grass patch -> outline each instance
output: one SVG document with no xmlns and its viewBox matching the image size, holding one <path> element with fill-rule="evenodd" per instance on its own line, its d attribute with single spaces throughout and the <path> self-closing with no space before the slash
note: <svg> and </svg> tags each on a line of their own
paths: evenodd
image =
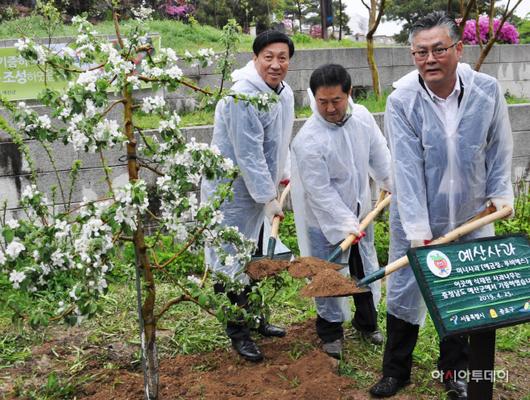
<svg viewBox="0 0 530 400">
<path fill-rule="evenodd" d="M 215 111 L 211 109 L 204 109 L 188 112 L 183 112 L 179 114 L 181 118 L 181 126 L 193 126 L 212 125 L 214 122 L 214 117 Z M 372 92 L 365 97 L 356 99 L 356 103 L 363 105 L 372 113 L 383 112 L 385 107 L 387 97 L 389 93 L 385 92 L 383 96 L 380 100 L 376 99 Z M 153 129 L 158 128 L 160 120 L 159 115 L 147 114 L 139 111 L 134 113 L 134 121 L 135 125 L 142 129 Z M 311 116 L 312 112 L 309 106 L 303 107 L 295 107 L 295 118 L 307 118 Z"/>
<path fill-rule="evenodd" d="M 193 24 L 185 24 L 179 21 L 171 20 L 154 20 L 145 22 L 149 32 L 161 34 L 162 46 L 173 48 L 178 54 L 183 54 L 185 50 L 193 51 L 203 48 L 212 48 L 216 51 L 222 51 L 223 47 L 220 41 L 221 37 L 221 30 L 207 25 Z M 32 16 L 3 22 L 0 26 L 0 39 L 11 39 L 23 37 L 37 37 L 44 38 L 48 37 L 43 20 L 40 16 Z M 303 49 L 342 48 L 365 47 L 365 43 L 355 42 L 349 39 L 337 40 L 328 40 L 316 39 L 304 34 L 296 34 L 292 37 L 296 50 Z M 61 24 L 56 26 L 53 33 L 53 37 L 70 36 L 75 36 L 77 30 L 71 25 Z M 241 33 L 237 51 L 251 51 L 253 39 L 250 35 Z M 111 35 L 115 33 L 114 26 L 111 21 L 104 21 L 95 25 L 96 31 L 102 34 Z M 123 34 L 127 32 L 131 25 L 128 21 L 123 21 L 121 25 Z"/>
<path fill-rule="evenodd" d="M 505 95 L 505 97 L 507 104 L 523 104 L 530 103 L 530 99 L 522 97 L 517 97 L 513 95 L 508 92 L 506 92 Z"/>
</svg>

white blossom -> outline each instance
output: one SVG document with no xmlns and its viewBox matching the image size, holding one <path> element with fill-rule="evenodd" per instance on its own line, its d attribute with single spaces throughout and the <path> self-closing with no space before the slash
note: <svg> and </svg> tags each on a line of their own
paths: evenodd
<svg viewBox="0 0 530 400">
<path fill-rule="evenodd" d="M 141 108 L 144 113 L 148 114 L 152 112 L 153 111 L 158 111 L 164 108 L 166 104 L 166 103 L 163 97 L 161 96 L 155 96 L 153 97 L 149 97 L 143 98 L 143 102 Z"/>
<path fill-rule="evenodd" d="M 188 275 L 186 279 L 193 283 L 199 286 L 202 284 L 201 279 L 193 275 Z"/>
<path fill-rule="evenodd" d="M 34 47 L 34 49 L 37 55 L 37 63 L 40 64 L 45 64 L 46 60 L 46 52 L 44 47 L 40 45 L 35 44 Z"/>
<path fill-rule="evenodd" d="M 231 266 L 235 265 L 236 261 L 236 259 L 235 257 L 231 255 L 227 255 L 225 259 L 224 264 L 227 266 Z"/>
<path fill-rule="evenodd" d="M 224 217 L 223 213 L 219 210 L 215 210 L 212 217 L 212 224 L 218 224 L 222 222 L 224 218 Z"/>
<path fill-rule="evenodd" d="M 100 73 L 96 70 L 92 70 L 94 71 L 87 71 L 80 74 L 79 75 L 77 79 L 77 84 L 81 85 L 88 91 L 92 92 L 96 92 L 96 82 L 99 77 Z"/>
<path fill-rule="evenodd" d="M 14 219 L 9 219 L 11 220 L 6 221 L 6 225 L 8 225 L 11 229 L 15 229 L 19 227 L 20 225 L 18 221 Z"/>
<path fill-rule="evenodd" d="M 91 118 L 95 116 L 97 112 L 97 110 L 92 99 L 87 99 L 85 103 L 85 113 L 86 117 Z"/>
<path fill-rule="evenodd" d="M 152 8 L 146 7 L 144 2 L 142 2 L 139 8 L 132 8 L 131 10 L 135 18 L 141 20 L 147 20 L 151 18 L 151 14 L 155 11 Z"/>
<path fill-rule="evenodd" d="M 1 249 L 0 252 L 0 266 L 3 266 L 6 262 L 7 260 L 3 251 Z"/>
<path fill-rule="evenodd" d="M 127 82 L 129 82 L 133 87 L 133 89 L 140 89 L 141 85 L 141 82 L 137 76 L 133 75 L 127 77 Z"/>
<path fill-rule="evenodd" d="M 15 239 L 9 243 L 7 247 L 5 252 L 11 259 L 15 259 L 20 253 L 26 249 L 26 248 L 23 243 L 17 240 L 19 239 Z"/>
<path fill-rule="evenodd" d="M 21 52 L 29 48 L 30 43 L 31 43 L 30 39 L 26 38 L 22 38 L 17 41 L 14 46 L 19 52 Z"/>
<path fill-rule="evenodd" d="M 182 78 L 183 74 L 182 70 L 176 65 L 175 65 L 166 70 L 167 75 L 171 78 L 179 80 Z"/>
<path fill-rule="evenodd" d="M 24 272 L 16 271 L 15 270 L 10 272 L 9 281 L 13 283 L 13 288 L 17 289 L 21 286 L 19 284 L 25 280 L 26 276 Z"/>
</svg>

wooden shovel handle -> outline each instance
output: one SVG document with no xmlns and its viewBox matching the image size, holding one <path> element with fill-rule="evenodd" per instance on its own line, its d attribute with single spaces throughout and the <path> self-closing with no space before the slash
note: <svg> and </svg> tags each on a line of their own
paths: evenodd
<svg viewBox="0 0 530 400">
<path fill-rule="evenodd" d="M 492 206 L 486 209 L 459 227 L 436 239 L 429 243 L 430 245 L 445 244 L 454 241 L 467 234 L 477 229 L 495 221 L 509 216 L 512 212 L 512 207 L 504 207 L 500 210 L 496 211 L 496 207 Z M 407 256 L 404 256 L 385 267 L 385 276 L 407 265 L 408 264 L 408 260 Z"/>
<path fill-rule="evenodd" d="M 359 231 L 364 231 L 370 224 L 380 213 L 386 206 L 388 206 L 391 200 L 391 196 L 388 192 L 382 191 L 376 204 L 373 210 L 369 212 L 361 222 L 359 226 Z M 343 240 L 339 245 L 342 251 L 346 251 L 352 244 L 356 240 L 356 235 L 351 234 Z"/>
<path fill-rule="evenodd" d="M 274 216 L 273 221 L 272 219 L 271 233 L 270 237 L 278 238 L 279 227 L 280 223 L 280 216 Z M 283 209 L 284 203 L 287 196 L 290 190 L 291 186 L 289 182 L 285 187 L 279 198 L 279 201 L 281 209 Z"/>
</svg>

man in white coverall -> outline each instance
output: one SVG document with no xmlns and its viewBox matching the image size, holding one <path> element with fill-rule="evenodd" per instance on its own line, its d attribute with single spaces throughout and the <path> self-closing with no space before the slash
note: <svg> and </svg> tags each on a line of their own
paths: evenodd
<svg viewBox="0 0 530 400">
<path fill-rule="evenodd" d="M 351 77 L 341 65 L 327 64 L 316 69 L 311 75 L 309 95 L 313 112 L 291 144 L 292 169 L 291 180 L 293 205 L 299 245 L 302 255 L 327 259 L 339 242 L 352 233 L 359 236 L 359 222 L 372 208 L 369 180 L 370 176 L 385 189 L 390 189 L 390 154 L 385 140 L 373 117 L 365 107 L 353 103 L 351 99 Z M 317 311 L 316 331 L 323 342 L 323 350 L 332 357 L 341 358 L 343 335 L 342 323 L 350 317 L 348 298 L 325 297 L 316 299 Z M 377 327 L 377 317 L 376 306 L 380 299 L 380 281 L 371 286 L 372 291 L 354 296 L 356 311 L 351 323 L 362 337 L 375 344 L 382 344 L 383 338 Z M 350 274 L 361 278 L 379 268 L 375 249 L 373 227 L 366 230 L 366 237 L 351 247 L 349 254 L 343 254 L 343 258 L 349 261 Z"/>
<path fill-rule="evenodd" d="M 231 74 L 234 82 L 232 91 L 249 95 L 271 94 L 276 93 L 280 100 L 267 111 L 260 111 L 246 101 L 236 101 L 231 97 L 223 98 L 216 107 L 212 144 L 218 147 L 222 155 L 231 159 L 242 173 L 233 184 L 234 199 L 222 205 L 223 221 L 224 225 L 237 227 L 246 237 L 257 241 L 265 216 L 270 220 L 276 215 L 284 216 L 277 200 L 279 182 L 285 169 L 294 118 L 294 99 L 292 89 L 283 81 L 288 71 L 289 62 L 294 53 L 294 44 L 288 36 L 277 31 L 266 31 L 257 36 L 253 44 L 254 57 L 247 65 Z M 205 250 L 206 262 L 215 272 L 224 274 L 247 285 L 244 291 L 226 293 L 233 303 L 244 307 L 247 302 L 247 296 L 251 289 L 248 277 L 244 272 L 244 266 L 236 262 L 229 265 L 223 264 L 211 247 Z M 226 330 L 234 348 L 244 359 L 251 361 L 261 361 L 263 356 L 255 342 L 251 339 L 249 326 L 241 321 L 229 321 Z M 285 331 L 262 320 L 257 331 L 264 336 L 285 336 Z M 201 196 L 204 200 L 213 194 L 219 182 L 204 180 L 201 186 Z M 216 284 L 215 291 L 220 292 L 225 290 L 224 285 Z"/>
<path fill-rule="evenodd" d="M 385 116 L 385 132 L 389 140 L 392 156 L 394 190 L 390 210 L 390 247 L 389 262 L 404 256 L 410 247 L 422 246 L 462 224 L 485 208 L 490 201 L 498 209 L 504 206 L 512 206 L 513 196 L 511 181 L 512 137 L 507 108 L 501 89 L 494 78 L 474 71 L 466 64 L 459 63 L 463 50 L 458 27 L 453 19 L 442 12 L 435 12 L 414 23 L 410 34 L 411 52 L 417 70 L 406 75 L 394 84 L 395 90 L 387 100 Z M 387 282 L 387 338 L 383 361 L 383 378 L 369 390 L 372 395 L 378 397 L 390 397 L 409 382 L 412 364 L 412 355 L 418 336 L 419 326 L 424 323 L 426 308 L 412 270 L 408 266 L 390 275 Z M 467 399 L 467 381 L 455 378 L 463 375 L 458 372 L 467 370 L 469 346 L 467 336 L 451 336 L 441 341 L 438 367 L 442 374 L 447 392 L 451 399 Z M 465 240 L 494 235 L 492 223 L 466 236 Z"/>
</svg>

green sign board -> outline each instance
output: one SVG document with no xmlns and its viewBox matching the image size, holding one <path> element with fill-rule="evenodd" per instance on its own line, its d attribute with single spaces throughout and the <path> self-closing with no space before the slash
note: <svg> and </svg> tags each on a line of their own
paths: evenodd
<svg viewBox="0 0 530 400">
<path fill-rule="evenodd" d="M 530 244 L 528 238 L 523 234 L 485 238 L 477 240 L 444 245 L 436 245 L 408 250 L 407 254 L 425 301 L 440 337 L 456 334 L 478 332 L 530 321 Z"/>
<path fill-rule="evenodd" d="M 9 100 L 18 100 L 37 99 L 40 92 L 47 86 L 53 89 L 60 89 L 66 87 L 67 82 L 63 80 L 56 80 L 51 72 L 47 72 L 46 77 L 41 67 L 22 58 L 16 48 L 12 47 L 8 48 L 0 48 L 0 94 Z M 52 51 L 59 52 L 72 41 L 65 37 L 65 43 L 55 43 L 50 45 Z M 155 52 L 160 49 L 161 43 L 161 37 L 158 35 L 152 35 L 150 39 L 154 46 Z M 135 63 L 138 64 L 143 56 L 141 53 Z M 143 83 L 142 88 L 150 87 L 149 83 Z M 87 68 L 94 66 L 88 65 L 83 66 Z"/>
</svg>

